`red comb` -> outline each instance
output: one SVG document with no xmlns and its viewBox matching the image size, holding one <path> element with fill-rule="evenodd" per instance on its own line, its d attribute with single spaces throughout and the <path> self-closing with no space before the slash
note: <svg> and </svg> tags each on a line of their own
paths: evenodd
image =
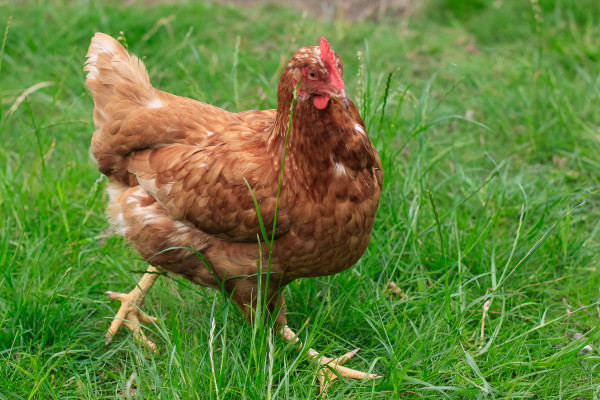
<svg viewBox="0 0 600 400">
<path fill-rule="evenodd" d="M 336 65 L 336 61 L 333 53 L 327 40 L 323 37 L 321 37 L 320 42 L 320 46 L 321 58 L 326 65 L 330 73 L 331 85 L 337 89 L 344 89 L 344 83 L 339 74 Z"/>
<path fill-rule="evenodd" d="M 320 45 L 321 57 L 325 63 L 331 63 L 335 66 L 335 60 L 329 44 L 327 40 L 323 37 L 321 37 L 320 41 Z"/>
</svg>

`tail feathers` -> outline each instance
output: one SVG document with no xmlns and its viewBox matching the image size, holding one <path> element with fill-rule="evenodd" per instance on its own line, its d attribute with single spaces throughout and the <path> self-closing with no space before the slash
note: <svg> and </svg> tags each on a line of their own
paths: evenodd
<svg viewBox="0 0 600 400">
<path fill-rule="evenodd" d="M 92 93 L 95 104 L 94 121 L 98 129 L 102 129 L 105 123 L 115 119 L 116 115 L 111 115 L 114 109 L 130 109 L 138 107 L 162 107 L 162 102 L 150 82 L 147 71 L 142 61 L 134 55 L 129 54 L 125 48 L 116 40 L 110 36 L 102 33 L 96 33 L 91 42 L 88 52 L 84 70 L 88 72 L 86 79 L 86 85 Z"/>
</svg>

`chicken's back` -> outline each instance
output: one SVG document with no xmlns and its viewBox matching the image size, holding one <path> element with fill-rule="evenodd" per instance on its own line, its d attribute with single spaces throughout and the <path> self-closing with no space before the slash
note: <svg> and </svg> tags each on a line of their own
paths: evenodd
<svg viewBox="0 0 600 400">
<path fill-rule="evenodd" d="M 253 121 L 244 121 L 243 115 L 231 113 L 214 106 L 183 97 L 177 96 L 156 89 L 151 85 L 145 65 L 134 55 L 130 54 L 117 40 L 103 33 L 97 33 L 92 40 L 88 53 L 85 68 L 87 72 L 86 85 L 92 93 L 95 105 L 94 118 L 96 129 L 92 139 L 91 150 L 98 164 L 98 169 L 112 179 L 127 183 L 130 178 L 127 172 L 127 156 L 141 150 L 155 148 L 173 144 L 185 144 L 200 146 L 216 132 L 234 136 L 248 129 L 247 123 L 269 125 L 274 117 L 274 112 L 263 112 L 260 116 L 253 115 Z"/>
</svg>

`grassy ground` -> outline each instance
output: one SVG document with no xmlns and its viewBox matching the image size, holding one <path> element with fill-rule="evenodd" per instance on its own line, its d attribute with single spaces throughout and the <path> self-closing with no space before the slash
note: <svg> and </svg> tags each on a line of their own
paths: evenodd
<svg viewBox="0 0 600 400">
<path fill-rule="evenodd" d="M 124 398 L 199 399 L 305 399 L 317 397 L 316 369 L 271 332 L 247 325 L 235 307 L 215 292 L 189 285 L 187 281 L 161 278 L 150 296 L 145 309 L 163 322 L 147 330 L 161 350 L 149 355 L 123 330 L 108 347 L 102 337 L 118 305 L 103 294 L 105 290 L 129 291 L 147 265 L 121 239 L 106 235 L 104 184 L 88 155 L 93 102 L 85 88 L 82 65 L 89 41 L 95 30 L 117 35 L 123 30 L 131 50 L 145 58 L 154 86 L 233 110 L 274 107 L 279 68 L 299 46 L 316 44 L 323 33 L 345 61 L 346 85 L 361 110 L 384 163 L 385 187 L 369 250 L 355 267 L 337 276 L 295 281 L 287 292 L 289 322 L 310 345 L 333 356 L 359 346 L 363 349 L 349 365 L 385 375 L 375 382 L 338 381 L 330 389 L 328 399 L 444 398 L 459 399 L 507 398 L 590 399 L 600 396 L 598 309 L 599 268 L 600 86 L 600 7 L 596 1 L 472 1 L 432 0 L 408 21 L 350 23 L 342 21 L 319 22 L 317 18 L 274 7 L 252 9 L 212 5 L 107 6 L 104 2 L 50 2 L 0 3 L 0 26 L 3 31 L 12 15 L 0 68 L 0 380 L 0 399 L 103 399 Z M 382 288 L 393 279 L 408 297 L 387 297 Z M 592 353 L 579 352 L 589 343 Z"/>
</svg>

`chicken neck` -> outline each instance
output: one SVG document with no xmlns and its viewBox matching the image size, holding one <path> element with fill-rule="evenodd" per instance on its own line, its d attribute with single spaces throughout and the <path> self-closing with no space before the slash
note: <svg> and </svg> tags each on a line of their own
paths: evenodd
<svg viewBox="0 0 600 400">
<path fill-rule="evenodd" d="M 281 167 L 287 137 L 287 149 L 285 165 L 285 178 L 293 177 L 301 186 L 314 188 L 320 184 L 327 184 L 333 168 L 337 164 L 354 171 L 372 168 L 376 162 L 376 154 L 366 134 L 358 111 L 352 102 L 347 108 L 331 100 L 325 109 L 317 109 L 310 98 L 304 99 L 298 98 L 294 105 L 292 122 L 288 129 L 293 93 L 289 88 L 283 90 L 280 84 L 278 109 L 275 121 L 270 130 L 267 146 L 277 169 Z"/>
</svg>

